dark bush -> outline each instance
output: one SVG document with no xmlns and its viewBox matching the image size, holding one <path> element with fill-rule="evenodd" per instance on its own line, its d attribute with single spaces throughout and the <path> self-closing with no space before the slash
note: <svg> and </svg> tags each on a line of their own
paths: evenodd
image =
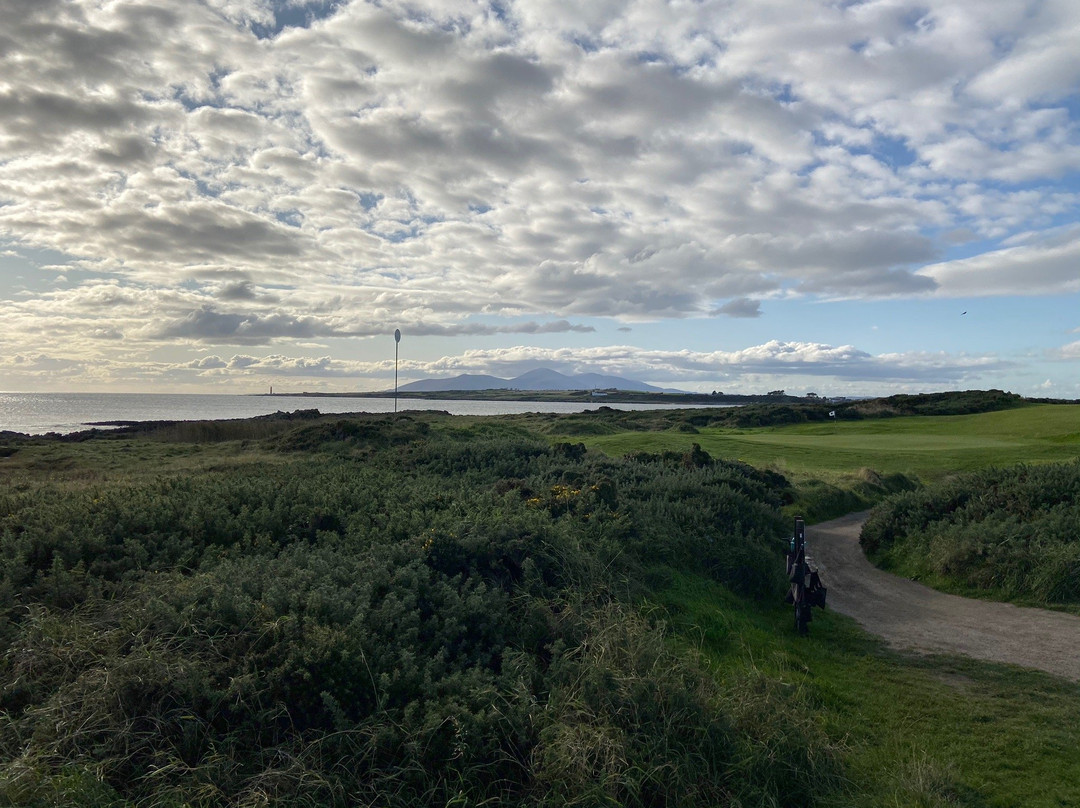
<svg viewBox="0 0 1080 808">
<path fill-rule="evenodd" d="M 902 493 L 877 506 L 864 526 L 861 541 L 868 554 L 882 564 L 922 576 L 936 577 L 960 587 L 989 591 L 1006 598 L 1048 603 L 1080 603 L 1080 533 L 1080 460 L 1069 463 L 993 469 L 953 477 L 925 489 Z"/>
<path fill-rule="evenodd" d="M 133 476 L 71 488 L 46 478 L 0 492 L 1 727 L 0 802 L 47 805 L 64 789 L 80 804 L 209 804 L 426 805 L 462 801 L 523 805 L 618 804 L 638 806 L 778 801 L 775 781 L 756 768 L 753 783 L 740 781 L 751 743 L 731 704 L 693 660 L 674 655 L 660 628 L 637 615 L 635 601 L 671 570 L 705 572 L 742 594 L 777 598 L 783 478 L 712 458 L 699 448 L 669 457 L 615 460 L 496 427 L 434 428 L 429 419 L 367 417 L 308 420 L 266 440 L 255 460 L 214 471 Z M 813 767 L 798 738 L 783 765 Z"/>
</svg>

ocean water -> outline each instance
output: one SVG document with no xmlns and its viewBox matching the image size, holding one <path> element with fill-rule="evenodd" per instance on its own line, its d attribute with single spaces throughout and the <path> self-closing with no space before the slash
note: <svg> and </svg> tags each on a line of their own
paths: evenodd
<svg viewBox="0 0 1080 808">
<path fill-rule="evenodd" d="M 0 431 L 10 431 L 28 434 L 69 433 L 116 421 L 163 421 L 235 419 L 303 409 L 317 409 L 323 413 L 341 413 L 356 412 L 385 413 L 394 411 L 394 400 L 390 398 L 222 395 L 218 394 L 120 394 L 98 393 L 0 393 Z M 660 404 L 619 404 L 598 400 L 594 403 L 503 401 L 473 401 L 414 399 L 400 397 L 397 403 L 398 410 L 444 410 L 456 415 L 493 415 L 532 412 L 570 413 L 606 406 L 616 409 L 631 410 L 674 408 L 688 408 L 696 405 Z"/>
</svg>

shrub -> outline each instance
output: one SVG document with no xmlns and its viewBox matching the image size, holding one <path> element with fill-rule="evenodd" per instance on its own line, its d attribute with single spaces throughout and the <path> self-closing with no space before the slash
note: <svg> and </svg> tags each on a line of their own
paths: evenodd
<svg viewBox="0 0 1080 808">
<path fill-rule="evenodd" d="M 861 543 L 868 553 L 879 562 L 917 575 L 937 577 L 956 586 L 995 593 L 1002 597 L 1046 603 L 1080 603 L 1076 572 L 1080 554 L 1080 534 L 1076 531 L 1080 518 L 1080 460 L 1069 463 L 993 469 L 957 476 L 925 489 L 898 494 L 875 508 L 863 528 Z"/>
<path fill-rule="evenodd" d="M 778 597 L 784 478 L 712 459 L 699 448 L 673 457 L 614 460 L 495 427 L 446 428 L 437 419 L 365 418 L 305 418 L 261 445 L 281 462 L 236 462 L 225 470 L 134 475 L 67 488 L 45 477 L 0 491 L 0 636 L 5 644 L 0 666 L 1 799 L 45 806 L 62 793 L 79 794 L 82 804 L 446 804 L 455 801 L 540 805 L 619 803 L 629 805 L 722 804 L 737 795 L 753 804 L 778 800 L 767 757 L 746 764 L 753 727 L 693 658 L 673 651 L 660 626 L 639 616 L 636 605 L 651 581 L 664 581 L 666 568 L 705 572 L 737 591 L 757 597 Z M 783 765 L 815 777 L 809 735 L 790 736 Z"/>
</svg>

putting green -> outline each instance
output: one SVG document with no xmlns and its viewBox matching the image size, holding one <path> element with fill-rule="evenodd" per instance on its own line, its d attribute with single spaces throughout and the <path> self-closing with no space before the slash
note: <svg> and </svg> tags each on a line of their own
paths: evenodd
<svg viewBox="0 0 1080 808">
<path fill-rule="evenodd" d="M 845 474 L 867 467 L 881 473 L 905 473 L 928 481 L 956 471 L 1021 463 L 1066 461 L 1080 456 L 1080 405 L 1035 405 L 1007 411 L 961 416 L 923 416 L 807 424 L 757 429 L 703 428 L 696 434 L 675 431 L 659 433 L 630 432 L 578 439 L 613 456 L 635 451 L 686 450 L 695 442 L 715 457 L 735 458 L 759 467 L 771 467 L 795 475 Z"/>
</svg>

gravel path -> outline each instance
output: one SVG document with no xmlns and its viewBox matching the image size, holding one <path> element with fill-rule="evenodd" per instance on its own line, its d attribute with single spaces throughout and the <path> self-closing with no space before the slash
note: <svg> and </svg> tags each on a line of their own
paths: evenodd
<svg viewBox="0 0 1080 808">
<path fill-rule="evenodd" d="M 853 618 L 867 630 L 886 639 L 894 647 L 927 652 L 953 653 L 1042 670 L 1073 681 L 1080 681 L 1080 617 L 1064 613 L 960 597 L 935 591 L 921 584 L 879 570 L 866 559 L 857 541 L 867 513 L 863 512 L 807 528 L 807 554 L 812 566 L 819 568 L 823 584 L 828 588 L 827 607 Z"/>
</svg>

